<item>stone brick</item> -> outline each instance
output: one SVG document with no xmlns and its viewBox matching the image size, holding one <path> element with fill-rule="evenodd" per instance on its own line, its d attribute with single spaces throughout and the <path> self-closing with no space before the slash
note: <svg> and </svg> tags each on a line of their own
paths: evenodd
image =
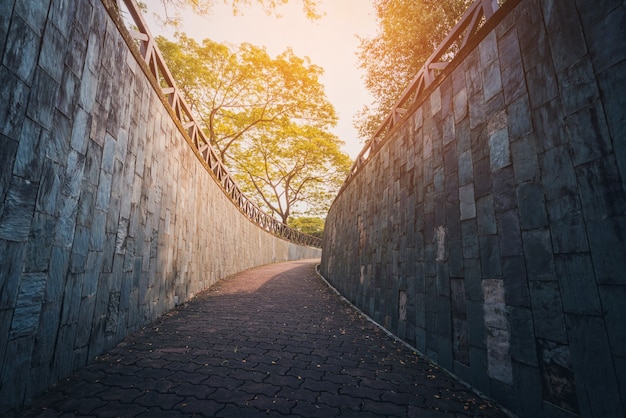
<svg viewBox="0 0 626 418">
<path fill-rule="evenodd" d="M 511 164 L 511 150 L 509 146 L 509 135 L 507 129 L 502 129 L 489 136 L 489 162 L 491 167 L 491 171 L 493 172 L 502 168 L 506 167 Z"/>
<path fill-rule="evenodd" d="M 480 160 L 474 160 L 474 189 L 476 197 L 481 197 L 491 192 L 492 188 L 490 170 L 490 163 L 489 158 L 484 158 Z"/>
<path fill-rule="evenodd" d="M 560 100 L 554 99 L 536 107 L 531 106 L 531 114 L 535 140 L 536 140 L 537 149 L 541 151 L 547 151 L 566 143 L 568 139 L 564 126 L 564 117 Z"/>
<path fill-rule="evenodd" d="M 511 211 L 497 213 L 496 217 L 498 229 L 498 236 L 500 253 L 503 257 L 510 256 L 523 255 L 523 249 L 520 228 L 516 210 L 509 210 Z"/>
<path fill-rule="evenodd" d="M 30 361 L 30 348 L 34 342 L 34 337 L 17 338 L 7 342 L 6 352 L 5 357 L 13 360 L 4 363 L 3 372 L 0 376 L 0 397 L 3 405 L 13 405 L 16 399 L 23 399 L 26 391 L 27 379 L 19 380 L 15 380 L 15 376 L 27 376 L 29 371 Z"/>
<path fill-rule="evenodd" d="M 26 273 L 21 275 L 17 301 L 11 325 L 11 329 L 9 339 L 13 339 L 21 337 L 33 336 L 37 330 L 47 277 L 46 273 Z"/>
<path fill-rule="evenodd" d="M 10 19 L 14 5 L 14 0 L 8 0 L 0 3 L 0 56 L 4 56 L 4 49 L 9 28 L 11 22 Z"/>
<path fill-rule="evenodd" d="M 70 146 L 71 128 L 70 120 L 62 113 L 58 111 L 54 111 L 54 125 L 51 131 L 46 131 L 48 134 L 46 140 L 46 157 L 58 164 L 63 166 L 66 164 Z"/>
<path fill-rule="evenodd" d="M 54 118 L 56 105 L 55 100 L 57 96 L 57 91 L 59 87 L 59 83 L 52 78 L 44 71 L 38 68 L 35 73 L 32 89 L 28 102 L 27 115 L 44 128 L 48 130 L 52 129 L 53 120 Z"/>
<path fill-rule="evenodd" d="M 458 168 L 459 184 L 462 186 L 469 184 L 473 179 L 473 170 L 471 150 L 470 152 L 469 150 L 462 153 L 458 156 Z"/>
<path fill-rule="evenodd" d="M 16 241 L 27 241 L 34 210 L 37 193 L 37 184 L 14 176 L 7 192 L 4 204 L 4 208 L 0 216 L 0 239 Z"/>
<path fill-rule="evenodd" d="M 471 384 L 482 392 L 488 396 L 491 393 L 489 376 L 487 374 L 487 353 L 485 349 L 477 347 L 470 346 L 470 362 L 473 371 Z"/>
<path fill-rule="evenodd" d="M 24 272 L 28 273 L 41 272 L 46 272 L 48 269 L 51 255 L 52 245 L 52 238 L 55 225 L 56 219 L 51 216 L 36 211 L 33 218 L 27 246 L 27 254 L 24 266 Z"/>
<path fill-rule="evenodd" d="M 479 258 L 479 246 L 478 239 L 477 224 L 475 220 L 469 219 L 461 222 L 462 234 L 463 254 L 464 258 L 469 259 L 475 259 Z"/>
<path fill-rule="evenodd" d="M 539 338 L 544 338 L 549 340 L 563 343 L 567 343 L 567 336 L 563 314 L 559 287 L 558 282 L 552 281 L 529 281 L 529 288 L 535 327 L 535 335 Z"/>
<path fill-rule="evenodd" d="M 548 200 L 558 199 L 567 196 L 578 194 L 578 187 L 576 177 L 577 174 L 574 169 L 568 152 L 565 147 L 557 147 L 540 155 L 540 164 L 542 175 L 542 185 L 545 195 Z"/>
<path fill-rule="evenodd" d="M 13 166 L 19 143 L 1 135 L 0 137 L 0 141 L 2 141 L 2 145 L 0 148 L 0 161 L 4 169 L 0 171 L 0 198 L 3 203 L 12 178 Z M 2 212 L 2 207 L 0 204 L 0 216 Z"/>
<path fill-rule="evenodd" d="M 517 205 L 516 200 L 516 190 L 513 170 L 511 166 L 498 171 L 493 177 L 492 181 L 494 205 L 495 212 L 497 213 L 510 210 L 516 208 Z"/>
<path fill-rule="evenodd" d="M 37 62 L 39 49 L 41 38 L 24 20 L 16 16 L 12 21 L 5 48 L 2 63 L 23 81 L 28 84 L 31 83 Z"/>
<path fill-rule="evenodd" d="M 626 195 L 621 183 L 621 176 L 618 170 L 615 159 L 611 156 L 580 166 L 576 168 L 576 173 L 580 190 L 581 200 L 583 212 L 587 221 L 604 219 L 626 215 Z"/>
<path fill-rule="evenodd" d="M 602 308 L 603 316 L 612 353 L 617 356 L 626 357 L 626 330 L 623 325 L 626 318 L 626 313 L 623 302 L 626 300 L 626 286 L 605 286 L 603 285 L 598 287 Z"/>
<path fill-rule="evenodd" d="M 485 64 L 483 71 L 484 98 L 486 102 L 493 97 L 502 90 L 501 72 L 500 67 L 499 60 L 495 59 L 495 60 Z"/>
<path fill-rule="evenodd" d="M 18 77 L 13 74 L 4 66 L 0 66 L 0 96 L 4 98 L 0 103 L 0 134 L 5 135 L 11 139 L 17 140 L 20 134 L 26 111 L 30 90 Z"/>
<path fill-rule="evenodd" d="M 26 21 L 29 26 L 39 35 L 43 34 L 50 3 L 50 0 L 43 0 L 35 4 L 26 6 L 26 5 L 17 1 L 15 8 L 15 14 L 19 16 Z"/>
<path fill-rule="evenodd" d="M 64 60 L 68 44 L 67 40 L 58 30 L 54 25 L 48 25 L 46 28 L 42 44 L 38 62 L 39 66 L 50 75 L 53 79 L 59 83 L 61 83 L 64 70 Z"/>
<path fill-rule="evenodd" d="M 574 374 L 572 370 L 572 361 L 569 347 L 565 345 L 546 340 L 537 339 L 540 368 L 542 379 L 543 399 L 548 402 L 543 405 L 544 409 L 553 410 L 552 415 L 556 414 L 564 410 L 576 415 L 579 413 L 579 403 L 576 395 L 577 389 Z M 550 405 L 556 405 L 557 407 L 545 408 Z"/>
<path fill-rule="evenodd" d="M 568 254 L 564 255 L 556 256 L 555 261 L 557 273 L 559 281 L 564 312 L 577 314 L 600 315 L 601 309 L 591 258 L 588 254 Z"/>
<path fill-rule="evenodd" d="M 605 114 L 614 145 L 614 150 L 618 165 L 622 173 L 626 172 L 626 146 L 624 145 L 626 141 L 626 115 L 623 111 L 626 106 L 626 96 L 619 94 L 611 94 L 615 91 L 623 91 L 624 86 L 626 86 L 626 60 L 611 69 L 599 74 L 597 78 L 602 94 Z"/>
<path fill-rule="evenodd" d="M 15 308 L 18 294 L 20 277 L 23 263 L 26 251 L 25 250 L 26 244 L 0 239 L 0 253 L 4 255 L 0 259 L 0 309 Z"/>
<path fill-rule="evenodd" d="M 467 90 L 467 97 L 470 97 L 482 90 L 482 81 L 480 62 L 479 50 L 476 48 L 468 53 L 468 55 L 464 61 L 465 66 L 464 70 L 465 76 L 465 83 Z"/>
<path fill-rule="evenodd" d="M 524 137 L 533 131 L 531 114 L 527 96 L 523 95 L 516 100 L 510 103 L 506 108 L 507 122 L 509 137 L 512 141 Z"/>
<path fill-rule="evenodd" d="M 501 77 L 504 94 L 505 102 L 510 103 L 518 97 L 526 92 L 525 85 L 525 80 L 522 61 L 518 39 L 517 31 L 511 30 L 498 40 L 499 53 L 501 66 Z"/>
<path fill-rule="evenodd" d="M 502 274 L 500 260 L 500 252 L 498 242 L 498 237 L 494 235 L 490 235 L 488 236 L 483 236 L 479 237 L 480 249 L 480 254 L 482 277 L 485 278 L 492 278 L 501 277 Z"/>
<path fill-rule="evenodd" d="M 65 198 L 59 200 L 59 220 L 56 226 L 55 231 L 54 244 L 67 248 L 71 247 L 76 222 L 77 208 L 78 204 L 77 200 L 69 198 Z"/>
<path fill-rule="evenodd" d="M 561 99 L 565 115 L 569 115 L 594 103 L 600 97 L 597 82 L 592 64 L 590 58 L 585 58 L 565 69 L 558 74 L 559 87 L 561 91 Z"/>
<path fill-rule="evenodd" d="M 502 257 L 502 275 L 504 283 L 506 300 L 507 306 L 530 307 L 530 303 L 525 261 L 524 257 L 520 256 L 513 257 Z"/>
<path fill-rule="evenodd" d="M 522 237 L 524 248 L 524 252 L 527 262 L 527 269 L 529 280 L 554 280 L 556 274 L 552 249 L 551 244 L 551 240 L 549 231 L 544 229 L 538 229 L 522 232 Z"/>
<path fill-rule="evenodd" d="M 611 355 L 609 343 L 603 322 L 600 318 L 568 314 L 566 317 L 570 342 L 570 347 L 574 372 L 576 376 L 577 384 L 586 396 L 582 398 L 588 400 L 594 416 L 617 416 L 625 414 L 620 401 L 619 390 Z"/>
<path fill-rule="evenodd" d="M 89 128 L 91 125 L 91 115 L 86 112 L 81 108 L 77 107 L 74 115 L 71 133 L 71 140 L 70 144 L 72 149 L 76 150 L 80 154 L 85 154 L 89 143 Z"/>
<path fill-rule="evenodd" d="M 553 200 L 547 202 L 547 207 L 551 234 L 555 253 L 568 253 L 585 252 L 589 250 L 587 238 L 587 232 L 585 227 L 581 205 L 577 197 L 573 196 L 569 196 L 561 199 Z"/>
<path fill-rule="evenodd" d="M 626 277 L 623 273 L 626 269 L 626 257 L 623 257 L 626 233 L 626 217 L 617 217 L 610 219 L 606 219 L 595 221 L 590 220 L 586 222 L 588 236 L 595 273 L 597 282 L 603 284 L 626 284 Z"/>
<path fill-rule="evenodd" d="M 13 168 L 13 173 L 18 176 L 30 181 L 37 182 L 40 180 L 45 154 L 45 148 L 42 143 L 45 135 L 37 124 L 33 123 L 30 119 L 26 118 L 21 132 L 19 144 Z"/>
<path fill-rule="evenodd" d="M 608 11 L 610 6 L 606 6 L 607 14 L 599 20 L 594 22 L 587 21 L 585 28 L 586 42 L 596 71 L 601 72 L 626 59 L 626 51 L 624 38 L 626 40 L 626 9 L 623 7 L 616 7 Z"/>
<path fill-rule="evenodd" d="M 458 123 L 466 117 L 468 113 L 468 104 L 467 91 L 464 87 L 454 94 L 453 101 L 454 120 Z"/>
<path fill-rule="evenodd" d="M 466 185 L 459 188 L 460 212 L 460 217 L 461 221 L 474 218 L 476 217 L 476 205 L 475 201 L 473 184 L 470 183 Z"/>
<path fill-rule="evenodd" d="M 526 71 L 527 89 L 529 96 L 530 103 L 532 108 L 535 108 L 545 104 L 557 97 L 558 93 L 558 87 L 552 63 L 548 61 L 544 61 Z"/>
<path fill-rule="evenodd" d="M 511 142 L 510 146 L 515 180 L 517 184 L 518 184 L 528 181 L 539 179 L 540 175 L 539 164 L 536 149 L 535 139 L 532 134 Z"/>
<path fill-rule="evenodd" d="M 493 196 L 490 194 L 485 196 L 481 197 L 476 200 L 476 210 L 478 230 L 477 231 L 480 236 L 485 235 L 497 234 L 497 227 L 493 203 Z"/>
<path fill-rule="evenodd" d="M 569 147 L 572 157 L 572 161 L 574 165 L 578 165 L 586 163 L 599 158 L 608 154 L 612 151 L 611 141 L 604 114 L 597 103 L 568 116 L 565 121 L 566 126 L 569 139 Z"/>
<path fill-rule="evenodd" d="M 498 54 L 496 34 L 492 31 L 482 40 L 478 47 L 480 58 L 481 66 L 484 67 L 488 64 L 498 59 Z"/>
<path fill-rule="evenodd" d="M 545 202 L 541 187 L 535 183 L 522 183 L 517 189 L 517 200 L 520 220 L 519 222 L 522 229 L 533 229 L 547 226 L 548 222 L 545 206 Z"/>
<path fill-rule="evenodd" d="M 473 129 L 485 122 L 485 101 L 483 93 L 481 92 L 471 95 L 468 100 L 468 105 L 470 125 L 470 129 Z"/>
<path fill-rule="evenodd" d="M 517 392 L 516 401 L 516 410 L 519 411 L 519 416 L 523 416 L 536 417 L 541 416 L 542 396 L 542 384 L 541 377 L 537 368 L 533 366 L 529 366 L 515 361 L 513 363 L 513 372 L 516 377 L 514 384 L 514 388 Z"/>
<path fill-rule="evenodd" d="M 45 301 L 48 303 L 54 303 L 62 301 L 63 297 L 63 293 L 65 286 L 65 281 L 69 266 L 69 261 L 70 253 L 69 249 L 53 245 L 51 253 L 50 266 L 48 274 L 49 277 L 47 283 L 45 295 Z"/>
<path fill-rule="evenodd" d="M 546 0 L 542 2 L 543 12 L 554 64 L 556 71 L 558 72 L 574 63 L 587 53 L 586 45 L 584 35 L 579 20 L 577 10 L 560 2 L 551 0 Z"/>
</svg>

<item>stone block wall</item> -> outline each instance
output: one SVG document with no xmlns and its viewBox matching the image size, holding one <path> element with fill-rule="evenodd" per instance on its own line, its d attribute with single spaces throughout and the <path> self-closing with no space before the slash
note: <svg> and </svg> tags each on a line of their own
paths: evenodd
<svg viewBox="0 0 626 418">
<path fill-rule="evenodd" d="M 46 0 L 36 1 L 4 0 L 0 4 L 0 245 L 0 413 L 23 403 L 174 306 L 184 302 L 223 277 L 257 265 L 293 259 L 319 257 L 320 250 L 297 246 L 260 230 L 236 208 L 195 155 L 130 50 L 100 0 Z"/>
<path fill-rule="evenodd" d="M 392 133 L 387 141 L 337 197 L 327 219 L 321 272 L 349 299 L 377 321 L 448 370 L 522 417 L 623 417 L 626 409 L 626 94 L 626 5 L 621 1 L 508 0 L 467 52 L 460 55 Z"/>
</svg>

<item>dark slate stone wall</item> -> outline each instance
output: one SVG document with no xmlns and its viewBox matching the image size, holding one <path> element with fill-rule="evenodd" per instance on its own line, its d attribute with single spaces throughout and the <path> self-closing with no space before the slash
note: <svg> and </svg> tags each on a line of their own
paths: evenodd
<svg viewBox="0 0 626 418">
<path fill-rule="evenodd" d="M 121 36 L 100 0 L 63 1 L 59 0 L 24 1 L 2 0 L 0 4 L 0 385 L 0 414 L 32 397 L 147 323 L 225 276 L 257 265 L 290 259 L 319 256 L 319 250 L 295 246 L 260 230 L 238 211 L 195 156 Z"/>
<path fill-rule="evenodd" d="M 334 202 L 328 215 L 321 271 L 351 302 L 424 354 L 522 417 L 624 417 L 626 405 L 626 5 L 621 1 L 586 1 L 510 0 L 469 52 L 458 58 L 442 80 L 433 87 Z"/>
</svg>

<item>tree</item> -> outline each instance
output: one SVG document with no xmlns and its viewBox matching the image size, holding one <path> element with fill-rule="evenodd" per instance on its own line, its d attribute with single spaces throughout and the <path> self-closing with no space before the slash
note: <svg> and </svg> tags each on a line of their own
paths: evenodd
<svg viewBox="0 0 626 418">
<path fill-rule="evenodd" d="M 314 236 L 319 238 L 323 238 L 325 222 L 323 218 L 319 217 L 303 216 L 298 217 L 290 217 L 288 226 L 299 231 L 308 235 Z"/>
<path fill-rule="evenodd" d="M 346 177 L 350 167 L 350 158 L 340 150 L 341 142 L 332 134 L 313 126 L 288 122 L 283 125 L 259 134 L 240 147 L 236 159 L 235 178 L 243 191 L 260 197 L 260 206 L 268 209 L 279 216 L 282 222 L 287 224 L 293 212 L 311 216 L 324 217 L 333 198 Z"/>
<path fill-rule="evenodd" d="M 318 79 L 324 70 L 312 64 L 307 58 L 299 58 L 289 49 L 272 59 L 264 48 L 244 43 L 232 50 L 228 46 L 206 39 L 199 43 L 181 33 L 176 43 L 161 37 L 156 38 L 158 45 L 185 99 L 201 123 L 208 138 L 225 163 L 232 158 L 234 149 L 247 136 L 255 135 L 255 130 L 263 131 L 269 126 L 282 124 L 284 120 L 301 120 L 320 129 L 325 129 L 337 123 L 333 106 L 327 101 L 323 87 Z"/>
<path fill-rule="evenodd" d="M 355 126 L 363 139 L 369 139 L 388 114 L 399 97 L 437 46 L 444 38 L 473 0 L 374 0 L 378 23 L 378 32 L 373 38 L 360 38 L 358 57 L 360 68 L 365 69 L 365 85 L 374 97 L 373 106 L 365 106 L 355 120 Z"/>
<path fill-rule="evenodd" d="M 200 43 L 180 33 L 177 43 L 159 36 L 157 43 L 179 88 L 211 143 L 233 175 L 240 188 L 262 207 L 274 213 L 285 223 L 293 213 L 300 212 L 312 215 L 325 214 L 332 197 L 347 175 L 350 162 L 348 156 L 340 151 L 341 142 L 327 130 L 337 122 L 334 108 L 328 101 L 319 78 L 323 70 L 308 59 L 298 57 L 289 49 L 274 58 L 270 57 L 264 48 L 248 44 L 231 47 L 205 39 Z"/>
<path fill-rule="evenodd" d="M 180 17 L 179 12 L 184 9 L 189 9 L 194 13 L 201 16 L 209 16 L 214 5 L 217 0 L 160 0 L 162 6 L 163 14 L 160 19 L 163 24 L 176 26 L 180 26 Z M 289 0 L 223 0 L 223 2 L 231 5 L 234 14 L 242 14 L 244 8 L 256 4 L 261 6 L 267 14 L 273 14 L 279 17 L 278 8 L 282 5 L 288 4 Z M 319 10 L 319 0 L 300 0 L 302 3 L 302 8 L 307 18 L 313 20 L 321 18 L 322 15 Z M 138 2 L 142 7 L 147 10 L 147 0 Z"/>
</svg>

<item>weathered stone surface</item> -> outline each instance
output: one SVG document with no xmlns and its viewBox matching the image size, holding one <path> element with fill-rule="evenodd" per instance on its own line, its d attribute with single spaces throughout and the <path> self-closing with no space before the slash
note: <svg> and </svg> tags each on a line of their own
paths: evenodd
<svg viewBox="0 0 626 418">
<path fill-rule="evenodd" d="M 568 346 L 546 340 L 538 339 L 538 353 L 542 378 L 543 398 L 549 402 L 572 413 L 577 414 L 579 411 L 579 403 L 576 394 L 576 384 L 572 366 L 571 354 Z"/>
<path fill-rule="evenodd" d="M 547 226 L 548 220 L 545 207 L 545 203 L 542 188 L 538 184 L 529 182 L 521 184 L 517 190 L 517 201 L 519 210 L 520 222 L 521 229 L 533 229 Z"/>
<path fill-rule="evenodd" d="M 585 252 L 589 250 L 586 228 L 585 227 L 581 205 L 577 197 L 573 196 L 569 196 L 564 198 L 550 201 L 546 204 L 547 208 L 554 252 L 557 253 L 574 253 Z"/>
<path fill-rule="evenodd" d="M 603 322 L 599 317 L 574 315 L 567 314 L 566 318 L 568 325 L 572 366 L 577 379 L 577 385 L 584 391 L 593 415 L 606 416 L 616 416 L 623 415 L 624 411 L 620 399 L 618 384 L 612 360 L 609 343 Z"/>
<path fill-rule="evenodd" d="M 26 273 L 21 275 L 18 295 L 10 331 L 9 339 L 31 336 L 36 333 L 39 322 L 41 309 L 47 277 L 46 273 Z"/>
<path fill-rule="evenodd" d="M 100 1 L 54 1 L 30 2 L 3 1 L 0 7 L 0 96 L 0 215 L 0 367 L 4 375 L 0 390 L 0 413 L 41 391 L 138 328 L 179 303 L 183 303 L 220 278 L 256 265 L 298 258 L 319 256 L 319 250 L 300 247 L 266 233 L 244 218 L 198 161 L 137 64 Z M 396 251 L 395 277 L 406 270 L 407 252 Z M 381 304 L 382 315 L 389 317 L 389 305 Z M 429 134 L 441 135 L 440 127 L 434 125 Z M 405 171 L 398 171 L 398 178 L 405 178 Z M 398 181 L 397 189 L 408 185 Z M 406 205 L 406 197 L 397 203 Z M 405 235 L 400 240 L 406 248 Z"/>
<path fill-rule="evenodd" d="M 0 133 L 7 136 L 11 139 L 18 140 L 20 134 L 26 111 L 30 90 L 26 84 L 4 66 L 0 66 L 0 96 L 4 98 L 0 103 Z"/>
<path fill-rule="evenodd" d="M 12 176 L 12 168 L 19 143 L 4 136 L 0 136 L 0 141 L 2 141 L 2 145 L 0 148 L 0 161 L 3 161 L 5 170 L 0 170 L 0 198 L 3 202 L 10 184 Z M 0 215 L 2 211 L 2 205 L 0 205 Z"/>
<path fill-rule="evenodd" d="M 34 211 L 35 201 L 37 194 L 37 183 L 32 183 L 19 177 L 13 176 L 5 198 L 3 211 L 0 216 L 0 239 L 16 241 L 27 241 L 31 223 Z"/>
<path fill-rule="evenodd" d="M 529 284 L 530 295 L 533 315 L 535 319 L 535 336 L 563 343 L 567 343 L 567 337 L 564 319 L 562 309 L 562 302 L 558 282 L 552 281 L 531 281 Z"/>
</svg>

